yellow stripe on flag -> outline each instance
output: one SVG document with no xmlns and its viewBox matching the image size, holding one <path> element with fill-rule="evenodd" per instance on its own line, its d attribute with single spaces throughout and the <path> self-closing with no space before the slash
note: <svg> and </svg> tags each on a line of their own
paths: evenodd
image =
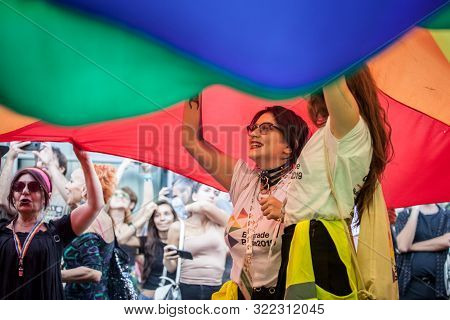
<svg viewBox="0 0 450 320">
<path fill-rule="evenodd" d="M 429 30 L 436 43 L 440 48 L 443 53 L 446 57 L 449 62 L 450 60 L 450 29 L 437 29 L 435 30 Z"/>
</svg>

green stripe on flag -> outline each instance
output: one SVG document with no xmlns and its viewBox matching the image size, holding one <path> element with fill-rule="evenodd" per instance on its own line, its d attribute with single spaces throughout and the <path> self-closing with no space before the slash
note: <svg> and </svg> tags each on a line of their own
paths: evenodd
<svg viewBox="0 0 450 320">
<path fill-rule="evenodd" d="M 448 4 L 444 6 L 444 7 L 420 24 L 422 27 L 430 29 L 450 29 L 450 4 Z"/>
<path fill-rule="evenodd" d="M 267 98 L 278 99 L 296 96 L 319 87 L 320 83 L 311 88 L 277 91 L 251 84 L 184 55 L 154 40 L 77 12 L 42 1 L 30 1 L 4 0 L 0 3 L 0 103 L 18 112 L 53 123 L 64 125 L 78 125 L 150 113 L 172 105 L 188 98 L 199 92 L 205 87 L 216 83 L 228 85 Z"/>
</svg>

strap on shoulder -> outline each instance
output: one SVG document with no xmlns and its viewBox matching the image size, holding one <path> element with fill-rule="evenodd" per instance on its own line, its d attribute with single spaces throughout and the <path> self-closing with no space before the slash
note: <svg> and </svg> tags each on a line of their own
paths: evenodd
<svg viewBox="0 0 450 320">
<path fill-rule="evenodd" d="M 56 230 L 56 228 L 53 222 L 51 221 L 47 222 L 49 223 L 45 223 L 45 227 L 46 226 L 48 231 L 55 243 L 57 243 L 61 242 L 61 240 Z"/>
</svg>

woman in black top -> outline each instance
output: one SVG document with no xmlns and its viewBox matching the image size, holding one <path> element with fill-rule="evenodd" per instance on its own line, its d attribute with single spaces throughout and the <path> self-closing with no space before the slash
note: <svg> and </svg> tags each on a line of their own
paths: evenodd
<svg viewBox="0 0 450 320">
<path fill-rule="evenodd" d="M 444 265 L 450 245 L 450 221 L 449 212 L 435 204 L 418 206 L 414 207 L 409 211 L 405 210 L 399 213 L 396 223 L 397 241 L 397 246 L 400 252 L 397 258 L 397 263 L 399 278 L 400 299 L 410 300 L 443 299 L 449 299 L 445 289 L 444 276 Z"/>
<path fill-rule="evenodd" d="M 74 148 L 75 153 L 81 164 L 86 180 L 87 202 L 76 209 L 70 214 L 58 220 L 47 223 L 43 222 L 43 212 L 48 205 L 52 189 L 51 179 L 45 171 L 37 168 L 27 168 L 17 172 L 12 181 L 8 197 L 9 205 L 14 207 L 18 213 L 17 217 L 11 221 L 0 223 L 0 299 L 64 299 L 60 268 L 62 252 L 65 245 L 78 235 L 82 234 L 94 220 L 101 207 L 104 205 L 101 186 L 95 173 L 93 166 L 86 153 Z"/>
<path fill-rule="evenodd" d="M 163 272 L 163 249 L 166 244 L 168 231 L 171 224 L 178 219 L 172 206 L 166 201 L 156 201 L 157 208 L 148 222 L 148 231 L 147 236 L 141 238 L 141 248 L 144 254 L 145 259 L 143 277 L 144 282 L 143 287 L 142 294 L 149 298 L 153 298 L 155 289 L 159 287 L 161 280 L 160 278 Z M 176 273 L 168 273 L 167 277 L 174 279 Z"/>
</svg>

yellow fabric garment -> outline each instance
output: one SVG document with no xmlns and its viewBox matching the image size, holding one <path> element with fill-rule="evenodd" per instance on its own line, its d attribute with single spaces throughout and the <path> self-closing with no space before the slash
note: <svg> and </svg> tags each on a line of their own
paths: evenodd
<svg viewBox="0 0 450 320">
<path fill-rule="evenodd" d="M 374 193 L 372 202 L 362 216 L 361 220 L 357 255 L 358 263 L 366 290 L 372 294 L 375 299 L 380 300 L 385 299 L 390 300 L 395 299 L 399 299 L 398 282 L 396 271 L 394 251 L 387 210 L 381 186 L 378 182 Z"/>
<path fill-rule="evenodd" d="M 287 270 L 285 299 L 288 300 L 316 300 L 357 300 L 357 281 L 351 258 L 351 248 L 345 233 L 344 227 L 341 221 L 330 221 L 318 219 L 325 226 L 335 245 L 340 258 L 346 268 L 352 292 L 346 296 L 337 296 L 323 289 L 316 285 L 311 256 L 309 233 L 310 221 L 308 220 L 299 222 L 296 226 L 291 245 Z"/>
<path fill-rule="evenodd" d="M 221 289 L 217 292 L 216 292 L 211 296 L 211 300 L 238 300 L 238 287 L 236 283 L 230 280 L 229 280 L 222 285 Z"/>
</svg>

